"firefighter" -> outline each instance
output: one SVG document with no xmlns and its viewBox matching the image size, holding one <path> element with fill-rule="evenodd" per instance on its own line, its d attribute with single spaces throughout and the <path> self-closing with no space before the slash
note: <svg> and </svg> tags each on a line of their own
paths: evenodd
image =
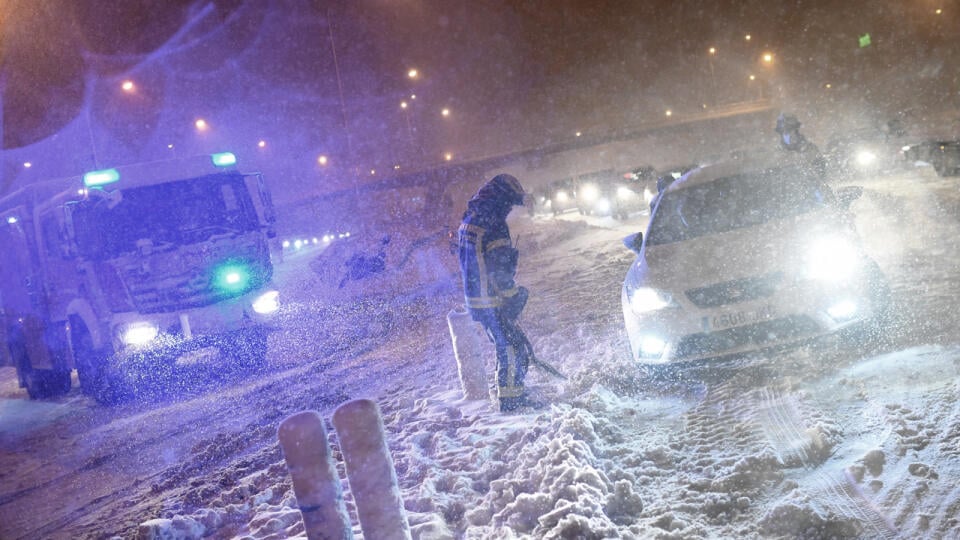
<svg viewBox="0 0 960 540">
<path fill-rule="evenodd" d="M 500 412 L 512 411 L 522 406 L 538 406 L 525 395 L 523 382 L 530 360 L 529 342 L 516 322 L 526 302 L 528 294 L 526 288 L 518 286 L 514 281 L 518 260 L 518 250 L 513 246 L 506 218 L 514 206 L 523 206 L 531 200 L 516 178 L 508 174 L 499 174 L 487 182 L 469 201 L 458 233 L 458 255 L 464 290 L 466 307 L 472 318 L 481 324 L 495 346 L 497 361 L 496 379 Z"/>
</svg>

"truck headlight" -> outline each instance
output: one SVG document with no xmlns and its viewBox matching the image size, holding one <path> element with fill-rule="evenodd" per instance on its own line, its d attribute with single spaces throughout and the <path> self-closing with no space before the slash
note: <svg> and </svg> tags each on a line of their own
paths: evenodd
<svg viewBox="0 0 960 540">
<path fill-rule="evenodd" d="M 629 295 L 630 301 L 630 306 L 633 312 L 638 315 L 647 313 L 661 309 L 673 305 L 672 297 L 668 293 L 647 287 L 642 287 L 635 290 Z"/>
<path fill-rule="evenodd" d="M 859 258 L 857 249 L 852 242 L 840 237 L 829 237 L 818 240 L 810 247 L 806 256 L 806 274 L 808 278 L 830 281 L 841 281 L 849 278 L 855 273 L 859 266 Z"/>
<path fill-rule="evenodd" d="M 145 345 L 156 339 L 159 334 L 159 329 L 157 325 L 149 322 L 136 322 L 125 326 L 121 332 L 121 339 L 126 346 L 140 346 Z"/>
<path fill-rule="evenodd" d="M 265 315 L 276 312 L 280 307 L 279 296 L 279 292 L 275 290 L 271 290 L 261 295 L 252 303 L 252 307 L 255 312 L 262 315 Z"/>
</svg>

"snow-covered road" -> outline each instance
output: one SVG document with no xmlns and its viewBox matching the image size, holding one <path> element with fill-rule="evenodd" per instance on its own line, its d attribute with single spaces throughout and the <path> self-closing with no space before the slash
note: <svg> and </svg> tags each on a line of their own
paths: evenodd
<svg viewBox="0 0 960 540">
<path fill-rule="evenodd" d="M 276 436 L 278 421 L 299 410 L 316 409 L 327 418 L 339 402 L 369 396 L 380 403 L 414 538 L 947 538 L 959 536 L 960 408 L 957 404 L 960 316 L 954 306 L 959 293 L 960 201 L 956 179 L 939 179 L 926 167 L 860 181 L 865 193 L 853 206 L 861 236 L 892 283 L 895 306 L 884 336 L 855 346 L 836 340 L 776 353 L 743 365 L 685 373 L 681 379 L 655 382 L 645 379 L 627 359 L 620 304 L 620 284 L 633 255 L 619 243 L 625 233 L 644 228 L 643 215 L 626 224 L 564 215 L 562 219 L 514 219 L 522 253 L 519 280 L 533 292 L 522 322 L 539 355 L 570 376 L 563 384 L 532 370 L 527 383 L 553 403 L 549 408 L 526 415 L 503 416 L 485 402 L 461 402 L 445 316 L 460 301 L 457 286 L 435 281 L 423 288 L 408 279 L 332 292 L 309 268 L 310 255 L 289 256 L 277 271 L 287 301 L 279 331 L 271 337 L 270 368 L 261 373 L 216 374 L 201 367 L 171 394 L 115 408 L 101 408 L 75 390 L 57 402 L 29 402 L 8 367 L 0 371 L 0 538 L 92 538 L 180 533 L 182 538 L 284 538 L 304 534 Z M 385 291 L 401 285 L 403 297 L 376 292 L 356 300 L 361 291 Z M 347 485 L 348 510 L 357 521 Z"/>
</svg>

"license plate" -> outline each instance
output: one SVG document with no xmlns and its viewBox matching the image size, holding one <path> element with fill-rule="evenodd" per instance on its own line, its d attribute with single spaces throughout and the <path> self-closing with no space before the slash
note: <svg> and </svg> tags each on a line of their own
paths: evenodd
<svg viewBox="0 0 960 540">
<path fill-rule="evenodd" d="M 190 351 L 178 357 L 176 364 L 181 366 L 202 365 L 211 364 L 219 359 L 220 355 L 219 348 L 210 346 Z"/>
<path fill-rule="evenodd" d="M 773 305 L 766 305 L 759 309 L 751 311 L 742 311 L 726 313 L 711 318 L 711 330 L 715 330 L 748 325 L 774 318 L 775 312 Z"/>
</svg>

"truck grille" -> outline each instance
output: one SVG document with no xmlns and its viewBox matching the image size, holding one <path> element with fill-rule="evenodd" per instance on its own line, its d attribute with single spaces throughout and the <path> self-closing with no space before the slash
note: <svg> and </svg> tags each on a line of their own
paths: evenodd
<svg viewBox="0 0 960 540">
<path fill-rule="evenodd" d="M 714 332 L 691 334 L 683 337 L 677 345 L 676 354 L 678 358 L 702 356 L 706 355 L 721 354 L 727 351 L 750 345 L 761 346 L 787 340 L 797 339 L 817 333 L 820 329 L 816 322 L 809 317 L 797 315 Z"/>
<path fill-rule="evenodd" d="M 748 301 L 770 296 L 776 291 L 783 279 L 783 274 L 779 272 L 763 276 L 741 279 L 719 283 L 704 287 L 686 290 L 685 294 L 695 305 L 701 308 L 708 308 Z"/>
<path fill-rule="evenodd" d="M 238 296 L 262 286 L 269 280 L 272 272 L 269 266 L 261 261 L 250 261 L 245 264 L 251 270 L 251 278 L 243 290 L 234 290 L 227 293 L 215 287 L 209 271 L 195 271 L 177 276 L 172 276 L 160 281 L 140 280 L 130 280 L 129 291 L 136 307 L 140 313 L 156 313 L 208 306 L 226 298 Z"/>
</svg>

